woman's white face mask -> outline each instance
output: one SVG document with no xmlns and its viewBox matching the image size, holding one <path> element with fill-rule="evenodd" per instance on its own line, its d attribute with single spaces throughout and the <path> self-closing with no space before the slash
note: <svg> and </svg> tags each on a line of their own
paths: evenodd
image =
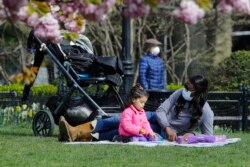
<svg viewBox="0 0 250 167">
<path fill-rule="evenodd" d="M 160 52 L 160 48 L 157 46 L 153 47 L 152 47 L 150 51 L 152 55 L 153 55 L 157 56 Z"/>
<path fill-rule="evenodd" d="M 188 101 L 190 101 L 194 98 L 192 97 L 191 96 L 192 91 L 191 93 L 191 91 L 187 91 L 186 87 L 184 90 L 183 88 L 182 94 L 183 98 Z"/>
</svg>

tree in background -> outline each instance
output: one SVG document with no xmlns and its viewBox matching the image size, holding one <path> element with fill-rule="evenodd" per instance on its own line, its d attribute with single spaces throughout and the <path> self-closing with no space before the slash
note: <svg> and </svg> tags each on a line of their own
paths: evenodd
<svg viewBox="0 0 250 167">
<path fill-rule="evenodd" d="M 209 67 L 214 64 L 217 64 L 225 58 L 231 56 L 231 50 L 232 42 L 231 38 L 232 34 L 232 24 L 237 24 L 237 18 L 231 19 L 231 15 L 224 13 L 220 13 L 216 10 L 210 10 L 207 15 L 198 23 L 194 25 L 185 24 L 176 20 L 172 14 L 174 3 L 168 4 L 173 6 L 166 6 L 158 7 L 157 10 L 153 10 L 146 16 L 132 19 L 131 31 L 132 47 L 131 53 L 135 73 L 134 82 L 136 82 L 138 61 L 143 52 L 143 42 L 145 39 L 153 37 L 159 39 L 164 43 L 162 56 L 165 60 L 168 71 L 168 77 L 170 82 L 177 83 L 183 83 L 189 75 L 193 75 L 195 73 L 202 73 L 206 76 L 209 72 Z M 86 32 L 91 39 L 94 39 L 94 46 L 101 46 L 105 51 L 100 54 L 107 53 L 107 48 L 112 47 L 112 52 L 108 52 L 121 57 L 121 49 L 122 45 L 121 34 L 121 16 L 119 13 L 115 15 L 111 15 L 107 20 L 100 23 L 92 23 L 90 27 L 89 23 L 86 28 Z M 220 17 L 229 18 L 224 21 Z M 89 34 L 88 28 L 91 28 L 91 34 Z M 99 32 L 103 32 L 100 35 Z"/>
<path fill-rule="evenodd" d="M 54 42 L 60 42 L 60 29 L 62 28 L 74 32 L 71 37 L 84 32 L 87 20 L 92 21 L 100 21 L 104 20 L 108 17 L 108 13 L 112 12 L 112 8 L 116 5 L 124 5 L 124 15 L 133 18 L 147 15 L 152 7 L 158 7 L 156 6 L 170 3 L 175 5 L 172 13 L 175 17 L 185 23 L 192 24 L 196 24 L 199 20 L 205 16 L 205 11 L 214 7 L 219 11 L 228 13 L 233 11 L 241 12 L 247 15 L 250 15 L 250 2 L 247 0 L 221 0 L 213 6 L 212 2 L 209 0 L 182 0 L 181 2 L 172 0 L 139 0 L 135 1 L 131 0 L 118 1 L 114 0 L 72 0 L 48 0 L 44 1 L 32 0 L 31 1 L 25 0 L 21 0 L 14 3 L 10 0 L 0 0 L 0 19 L 7 19 L 15 23 L 19 21 L 24 22 L 28 26 L 34 29 L 37 37 Z M 177 7 L 177 2 L 181 6 Z"/>
<path fill-rule="evenodd" d="M 60 29 L 68 29 L 71 33 L 65 38 L 75 38 L 79 33 L 86 32 L 92 33 L 93 38 L 93 46 L 98 42 L 103 45 L 97 45 L 96 51 L 100 51 L 106 55 L 117 55 L 121 53 L 122 44 L 119 33 L 114 35 L 112 33 L 117 31 L 121 31 L 121 28 L 115 28 L 110 17 L 119 18 L 117 13 L 122 11 L 121 9 L 125 7 L 124 14 L 129 17 L 134 18 L 135 31 L 132 37 L 135 37 L 134 46 L 134 62 L 138 61 L 138 57 L 142 51 L 143 40 L 149 36 L 162 37 L 164 33 L 169 35 L 169 49 L 164 51 L 163 55 L 167 63 L 166 64 L 171 80 L 176 83 L 182 82 L 188 75 L 187 71 L 192 62 L 201 58 L 209 52 L 211 48 L 201 48 L 194 50 L 192 49 L 193 35 L 201 32 L 192 29 L 188 24 L 196 24 L 211 10 L 222 13 L 230 13 L 234 11 L 249 15 L 250 13 L 250 6 L 248 0 L 221 0 L 213 3 L 209 0 L 184 0 L 180 1 L 176 0 L 140 0 L 136 1 L 130 0 L 126 0 L 122 3 L 121 1 L 109 0 L 99 1 L 101 0 L 87 0 L 83 1 L 75 0 L 64 0 L 32 1 L 21 0 L 14 3 L 10 0 L 0 0 L 0 14 L 1 24 L 7 20 L 11 22 L 12 26 L 19 22 L 23 22 L 27 26 L 35 29 L 35 35 L 47 41 L 60 42 Z M 153 11 L 150 9 L 158 9 L 159 5 L 163 6 L 161 10 L 162 14 L 168 13 L 166 17 L 168 24 L 159 24 L 162 18 L 156 17 L 151 17 L 148 21 Z M 181 38 L 174 40 L 176 34 L 175 29 L 175 18 L 186 24 L 182 24 L 182 28 L 184 32 Z M 21 50 L 21 64 L 25 65 L 25 56 Z M 98 22 L 99 27 L 94 27 L 91 21 Z M 99 31 L 95 31 L 96 28 L 99 28 Z M 182 68 L 181 72 L 178 71 L 180 68 Z M 154 31 L 157 27 L 158 31 Z"/>
</svg>

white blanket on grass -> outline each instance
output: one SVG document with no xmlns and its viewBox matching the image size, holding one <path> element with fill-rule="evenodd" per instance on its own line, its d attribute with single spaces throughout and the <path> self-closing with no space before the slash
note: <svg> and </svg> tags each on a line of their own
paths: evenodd
<svg viewBox="0 0 250 167">
<path fill-rule="evenodd" d="M 82 144 L 91 144 L 96 145 L 100 144 L 123 145 L 130 145 L 143 146 L 147 147 L 164 146 L 174 146 L 191 147 L 220 147 L 229 144 L 235 143 L 241 140 L 240 138 L 230 138 L 223 142 L 207 143 L 203 143 L 185 144 L 179 144 L 175 142 L 171 142 L 164 140 L 165 141 L 147 142 L 133 142 L 123 143 L 119 142 L 101 141 L 83 142 L 68 142 L 64 144 L 67 144 L 73 145 Z"/>
</svg>

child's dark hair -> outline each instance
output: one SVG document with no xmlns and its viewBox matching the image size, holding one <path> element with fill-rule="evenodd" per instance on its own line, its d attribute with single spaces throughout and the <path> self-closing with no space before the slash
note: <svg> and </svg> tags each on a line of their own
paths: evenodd
<svg viewBox="0 0 250 167">
<path fill-rule="evenodd" d="M 133 87 L 132 88 L 129 93 L 126 100 L 125 105 L 125 107 L 127 107 L 131 105 L 132 104 L 132 100 L 138 98 L 142 97 L 144 96 L 149 97 L 149 93 L 140 85 L 138 84 Z"/>
</svg>

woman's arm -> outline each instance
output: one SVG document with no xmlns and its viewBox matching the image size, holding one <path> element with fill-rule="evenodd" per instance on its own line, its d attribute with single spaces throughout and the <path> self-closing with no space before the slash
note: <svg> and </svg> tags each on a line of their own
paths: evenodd
<svg viewBox="0 0 250 167">
<path fill-rule="evenodd" d="M 164 101 L 158 108 L 156 111 L 156 118 L 158 122 L 163 129 L 165 129 L 165 128 L 170 126 L 168 119 L 168 117 L 167 116 L 171 109 L 175 104 L 175 102 L 176 102 L 178 98 L 181 94 L 182 89 L 179 89 L 169 96 L 169 98 Z"/>
</svg>

